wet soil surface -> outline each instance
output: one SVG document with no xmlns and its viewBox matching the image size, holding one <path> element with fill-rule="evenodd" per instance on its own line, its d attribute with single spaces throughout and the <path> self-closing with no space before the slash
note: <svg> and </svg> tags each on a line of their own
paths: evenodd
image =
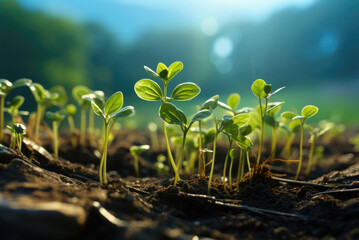
<svg viewBox="0 0 359 240">
<path fill-rule="evenodd" d="M 210 196 L 207 195 L 208 178 L 201 178 L 197 175 L 184 175 L 175 187 L 170 173 L 158 177 L 155 168 L 156 156 L 165 151 L 147 152 L 140 156 L 141 179 L 134 177 L 133 161 L 128 148 L 134 144 L 145 144 L 149 142 L 148 136 L 136 131 L 119 131 L 109 150 L 109 184 L 101 186 L 98 181 L 97 171 L 100 155 L 96 147 L 92 146 L 72 149 L 70 142 L 63 139 L 60 150 L 60 160 L 51 156 L 51 143 L 43 138 L 44 148 L 29 139 L 24 138 L 22 153 L 12 151 L 4 146 L 0 147 L 0 223 L 1 239 L 251 239 L 359 239 L 359 154 L 354 152 L 350 143 L 335 142 L 325 147 L 324 158 L 318 162 L 310 176 L 299 181 L 292 181 L 296 163 L 276 162 L 270 166 L 263 165 L 255 171 L 251 184 L 247 174 L 242 182 L 234 182 L 231 190 L 223 186 L 219 174 L 215 176 Z M 226 148 L 225 144 L 219 144 L 219 154 L 216 161 L 216 174 L 221 172 Z"/>
</svg>

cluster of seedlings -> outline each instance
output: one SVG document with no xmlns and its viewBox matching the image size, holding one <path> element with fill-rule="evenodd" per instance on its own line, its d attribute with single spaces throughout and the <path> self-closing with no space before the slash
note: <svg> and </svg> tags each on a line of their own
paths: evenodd
<svg viewBox="0 0 359 240">
<path fill-rule="evenodd" d="M 150 79 L 142 79 L 135 84 L 134 89 L 138 97 L 147 101 L 159 101 L 159 117 L 161 118 L 168 159 L 174 175 L 174 185 L 180 180 L 180 174 L 185 172 L 191 174 L 198 173 L 200 178 L 206 178 L 206 167 L 210 168 L 208 178 L 208 195 L 212 185 L 216 155 L 216 147 L 218 136 L 228 140 L 228 149 L 224 161 L 222 181 L 224 186 L 232 190 L 233 180 L 240 182 L 247 173 L 250 182 L 254 171 L 264 162 L 262 153 L 264 137 L 264 130 L 266 126 L 271 127 L 271 153 L 268 159 L 272 160 L 279 156 L 286 159 L 292 158 L 292 144 L 298 132 L 300 135 L 299 160 L 295 180 L 300 176 L 303 159 L 304 128 L 309 130 L 311 146 L 309 152 L 306 172 L 308 176 L 313 165 L 319 158 L 319 151 L 316 145 L 317 138 L 327 131 L 330 127 L 312 127 L 305 123 L 307 119 L 313 116 L 318 112 L 318 108 L 312 105 L 304 106 L 300 114 L 286 111 L 278 115 L 283 102 L 269 102 L 270 98 L 284 89 L 284 86 L 272 92 L 272 85 L 260 79 L 254 81 L 251 88 L 253 93 L 258 99 L 258 104 L 255 108 L 247 107 L 237 109 L 240 102 L 240 95 L 236 93 L 231 94 L 225 102 L 220 101 L 218 95 L 213 96 L 197 108 L 197 112 L 190 117 L 173 103 L 177 101 L 188 101 L 196 97 L 202 91 L 194 82 L 186 82 L 178 84 L 169 95 L 168 86 L 171 80 L 182 70 L 183 66 L 182 62 L 174 62 L 168 67 L 162 63 L 158 64 L 156 71 L 145 66 L 146 72 L 152 77 L 159 80 L 162 86 Z M 107 162 L 107 148 L 111 141 L 113 129 L 117 119 L 128 117 L 134 114 L 134 106 L 123 107 L 123 93 L 119 91 L 107 98 L 102 91 L 93 91 L 84 86 L 76 86 L 72 91 L 72 96 L 77 102 L 80 109 L 79 135 L 75 126 L 74 117 L 77 112 L 77 106 L 68 103 L 68 99 L 65 89 L 59 85 L 47 90 L 38 83 L 34 83 L 29 79 L 20 79 L 13 83 L 4 79 L 0 79 L 0 142 L 4 141 L 4 111 L 11 115 L 11 122 L 6 126 L 11 132 L 10 147 L 21 151 L 21 137 L 25 134 L 35 139 L 39 139 L 40 126 L 44 116 L 52 122 L 54 156 L 58 159 L 58 129 L 61 122 L 66 118 L 71 132 L 71 144 L 73 148 L 86 146 L 86 136 L 91 142 L 95 132 L 94 116 L 98 114 L 103 120 L 102 138 L 99 144 L 102 155 L 99 167 L 99 179 L 101 184 L 107 184 L 106 168 Z M 32 93 L 37 104 L 37 112 L 32 114 L 19 110 L 24 101 L 23 96 L 17 96 L 5 105 L 5 98 L 10 91 L 19 87 L 28 87 Z M 140 154 L 149 149 L 150 145 L 132 146 L 130 152 L 134 159 L 136 177 L 140 176 L 139 171 L 138 158 Z M 160 147 L 157 136 L 157 125 L 151 122 L 149 126 L 151 141 L 151 148 L 157 151 Z M 287 133 L 286 143 L 281 153 L 277 155 L 276 150 L 278 133 L 280 129 Z M 158 174 L 169 170 L 165 163 L 165 156 L 159 155 L 156 165 Z M 21 119 L 21 115 L 30 115 L 27 129 Z M 232 177 L 234 161 L 238 161 L 237 177 Z M 259 146 L 254 150 L 253 139 L 258 138 Z M 256 160 L 251 161 L 250 155 L 256 155 Z M 58 111 L 47 111 L 55 106 Z M 176 150 L 174 155 L 171 146 L 175 146 Z M 178 134 L 172 126 L 177 126 Z M 88 115 L 88 128 L 86 125 Z"/>
</svg>

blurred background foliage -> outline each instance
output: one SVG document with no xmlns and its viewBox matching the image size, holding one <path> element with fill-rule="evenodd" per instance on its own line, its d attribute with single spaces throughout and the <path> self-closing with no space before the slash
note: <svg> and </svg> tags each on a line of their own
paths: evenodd
<svg viewBox="0 0 359 240">
<path fill-rule="evenodd" d="M 286 102 L 282 109 L 299 111 L 305 103 L 319 105 L 322 118 L 336 118 L 347 123 L 353 124 L 359 121 L 359 112 L 357 108 L 359 82 L 359 0 L 318 0 L 304 8 L 288 7 L 275 12 L 263 21 L 233 20 L 218 28 L 211 28 L 211 17 L 201 31 L 189 24 L 160 26 L 155 24 L 127 42 L 110 29 L 95 21 L 79 21 L 65 15 L 52 14 L 37 8 L 29 8 L 28 1 L 0 0 L 0 77 L 13 81 L 19 78 L 26 77 L 42 84 L 47 88 L 59 84 L 65 86 L 70 95 L 73 86 L 83 84 L 94 90 L 101 89 L 108 95 L 119 90 L 124 92 L 126 104 L 134 105 L 140 122 L 146 114 L 152 112 L 157 113 L 157 108 L 151 104 L 138 100 L 133 90 L 134 83 L 140 79 L 148 77 L 143 69 L 144 64 L 154 69 L 159 61 L 169 64 L 178 60 L 184 62 L 184 68 L 178 77 L 181 81 L 193 81 L 203 89 L 196 103 L 200 103 L 207 98 L 217 94 L 223 96 L 223 102 L 231 92 L 237 92 L 242 95 L 242 108 L 245 104 L 256 105 L 256 100 L 249 87 L 255 79 L 261 78 L 275 87 L 287 86 L 287 90 L 275 97 Z M 176 77 L 172 84 L 170 88 L 175 86 Z M 117 24 L 127 24 L 124 20 Z M 190 104 L 182 107 L 189 109 Z M 28 107 L 33 101 L 28 100 Z"/>
</svg>

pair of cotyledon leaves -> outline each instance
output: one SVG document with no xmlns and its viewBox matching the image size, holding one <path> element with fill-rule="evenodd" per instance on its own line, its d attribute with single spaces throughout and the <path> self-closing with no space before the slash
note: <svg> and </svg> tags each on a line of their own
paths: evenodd
<svg viewBox="0 0 359 240">
<path fill-rule="evenodd" d="M 123 108 L 122 109 L 123 103 L 123 95 L 121 91 L 119 91 L 115 93 L 105 102 L 104 106 L 99 106 L 99 105 L 93 98 L 89 98 L 89 96 L 84 95 L 82 98 L 87 101 L 91 102 L 92 110 L 93 108 L 94 113 L 100 116 L 108 123 L 109 120 L 113 118 L 121 118 L 130 116 L 135 113 L 134 112 L 134 107 L 132 106 L 127 106 Z"/>
<path fill-rule="evenodd" d="M 0 95 L 6 96 L 11 90 L 17 87 L 28 86 L 30 86 L 32 82 L 32 80 L 24 78 L 16 80 L 14 83 L 13 83 L 6 79 L 0 79 Z"/>
<path fill-rule="evenodd" d="M 282 117 L 286 119 L 295 120 L 299 120 L 304 121 L 309 118 L 315 115 L 319 110 L 319 108 L 313 105 L 308 105 L 304 107 L 303 107 L 301 111 L 301 115 L 299 115 L 295 113 L 287 111 L 282 113 L 281 116 Z"/>
</svg>

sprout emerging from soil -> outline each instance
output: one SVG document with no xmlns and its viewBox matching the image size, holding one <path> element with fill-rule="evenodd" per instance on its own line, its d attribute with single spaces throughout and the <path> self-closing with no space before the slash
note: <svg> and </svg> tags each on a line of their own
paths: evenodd
<svg viewBox="0 0 359 240">
<path fill-rule="evenodd" d="M 296 134 L 300 132 L 300 122 L 299 120 L 291 121 L 291 119 L 289 119 L 281 118 L 284 119 L 286 121 L 290 121 L 289 123 L 285 124 L 281 122 L 280 123 L 280 127 L 286 131 L 287 133 L 288 134 L 286 143 L 280 155 L 289 160 L 291 153 L 292 144 L 295 138 Z"/>
<path fill-rule="evenodd" d="M 35 138 L 37 139 L 39 138 L 39 134 L 40 124 L 43 118 L 44 113 L 46 109 L 51 103 L 52 102 L 56 100 L 59 96 L 57 93 L 52 93 L 45 89 L 44 88 L 41 84 L 37 83 L 32 83 L 29 87 L 37 103 L 37 108 L 35 126 Z"/>
<path fill-rule="evenodd" d="M 65 117 L 65 115 L 59 112 L 52 112 L 48 111 L 47 113 L 46 111 L 46 117 L 52 121 L 53 135 L 53 144 L 54 154 L 57 159 L 58 157 L 58 136 L 58 129 L 61 122 Z"/>
<path fill-rule="evenodd" d="M 268 100 L 275 94 L 285 88 L 283 86 L 272 93 L 271 92 L 272 86 L 271 84 L 267 84 L 264 80 L 260 79 L 256 79 L 258 80 L 255 80 L 251 87 L 253 94 L 258 97 L 259 103 L 259 107 L 260 113 L 259 111 L 261 121 L 260 132 L 261 130 L 260 137 L 260 142 L 259 151 L 257 157 L 257 162 L 256 167 L 258 167 L 259 166 L 262 153 L 263 140 L 264 130 L 264 125 L 265 117 L 268 112 L 284 103 L 285 102 L 281 102 L 273 103 L 269 108 Z M 265 101 L 264 104 L 262 103 L 262 99 L 266 100 Z"/>
<path fill-rule="evenodd" d="M 7 126 L 7 127 L 10 131 L 12 133 L 10 143 L 10 148 L 14 149 L 15 150 L 17 144 L 17 146 L 19 151 L 21 152 L 22 142 L 22 136 L 26 134 L 26 128 L 23 124 L 17 123 L 16 124 L 8 125 Z"/>
<path fill-rule="evenodd" d="M 136 177 L 140 177 L 139 171 L 139 167 L 138 160 L 139 155 L 148 150 L 149 150 L 150 146 L 148 145 L 142 145 L 138 146 L 134 146 L 130 147 L 130 152 L 134 158 L 134 166 Z"/>
<path fill-rule="evenodd" d="M 163 120 L 163 129 L 169 161 L 175 174 L 175 178 L 174 185 L 180 179 L 178 169 L 172 155 L 169 142 L 166 126 L 166 122 L 163 117 L 173 124 L 177 124 L 182 126 L 186 125 L 183 112 L 181 111 L 177 111 L 177 107 L 168 104 L 171 100 L 180 101 L 187 101 L 192 99 L 200 93 L 200 88 L 196 84 L 189 82 L 182 83 L 176 86 L 172 92 L 170 97 L 167 96 L 167 89 L 169 81 L 173 78 L 183 69 L 183 62 L 174 62 L 168 68 L 164 63 L 159 63 L 157 66 L 156 72 L 146 66 L 144 67 L 147 73 L 151 76 L 161 80 L 163 84 L 163 91 L 157 83 L 149 79 L 144 79 L 140 80 L 135 84 L 134 89 L 138 97 L 147 101 L 159 101 L 166 105 L 162 107 L 159 112 Z M 169 117 L 171 114 L 170 110 L 174 110 L 176 115 Z M 180 128 L 184 131 L 184 126 Z M 182 166 L 180 162 L 178 166 Z"/>
<path fill-rule="evenodd" d="M 77 110 L 76 106 L 72 104 L 68 104 L 65 109 L 67 116 L 67 117 L 69 128 L 71 135 L 71 139 L 72 147 L 75 148 L 77 144 L 76 138 L 74 134 L 75 130 L 75 124 L 73 118 L 77 111 Z"/>
<path fill-rule="evenodd" d="M 279 122 L 276 117 L 276 114 L 280 111 L 281 107 L 282 106 L 280 106 L 273 108 L 272 107 L 279 103 L 273 102 L 275 103 L 269 103 L 267 108 L 272 109 L 266 113 L 264 120 L 264 122 L 272 128 L 272 134 L 271 149 L 270 160 L 274 159 L 276 155 L 277 133 L 278 135 Z"/>
<path fill-rule="evenodd" d="M 28 86 L 30 85 L 32 81 L 29 79 L 27 79 L 23 78 L 25 79 L 20 79 L 12 83 L 8 80 L 4 79 L 0 79 L 0 142 L 2 142 L 4 137 L 4 112 L 5 98 L 11 90 L 17 87 Z"/>
<path fill-rule="evenodd" d="M 86 132 L 86 111 L 90 104 L 90 102 L 89 101 L 82 98 L 82 96 L 93 93 L 92 92 L 92 91 L 85 86 L 80 85 L 75 87 L 74 87 L 72 91 L 72 94 L 74 98 L 77 102 L 81 109 L 80 124 L 80 144 L 81 146 L 85 146 Z"/>
<path fill-rule="evenodd" d="M 19 95 L 14 97 L 5 110 L 7 112 L 8 112 L 11 117 L 12 121 L 12 125 L 13 124 L 17 123 L 17 120 L 20 115 L 25 116 L 29 115 L 29 112 L 27 111 L 19 111 L 19 109 L 22 105 L 26 99 L 22 96 Z"/>
<path fill-rule="evenodd" d="M 109 135 L 117 118 L 122 118 L 130 116 L 134 114 L 134 106 L 127 106 L 122 108 L 123 104 L 123 95 L 121 91 L 118 91 L 111 96 L 105 103 L 103 106 L 99 105 L 99 102 L 92 98 L 83 99 L 85 102 L 90 101 L 93 112 L 104 119 L 104 143 L 102 156 L 99 169 L 99 178 L 101 184 L 107 184 L 106 166 L 107 164 L 107 151 L 109 139 Z M 83 96 L 84 98 L 87 96 Z"/>
<path fill-rule="evenodd" d="M 247 150 L 252 144 L 251 140 L 247 137 L 251 132 L 253 132 L 255 127 L 250 123 L 249 124 L 241 128 L 240 127 L 240 132 L 239 139 L 237 139 L 237 146 L 239 143 L 240 148 L 239 161 L 237 175 L 237 179 L 236 177 L 237 182 L 241 180 L 242 180 L 244 173 L 244 164 L 246 159 L 247 159 L 247 164 L 249 164 L 249 159 L 246 158 L 247 156 Z M 250 165 L 248 165 L 248 169 L 251 170 L 250 167 Z"/>
<path fill-rule="evenodd" d="M 231 161 L 229 171 L 229 183 L 230 189 L 232 192 L 232 171 L 234 159 L 238 156 L 238 151 L 235 149 L 231 149 L 230 154 Z"/>
<path fill-rule="evenodd" d="M 307 119 L 315 115 L 319 110 L 319 108 L 315 106 L 311 105 L 306 105 L 308 106 L 303 107 L 301 111 L 301 115 L 296 114 L 292 112 L 284 112 L 280 115 L 284 118 L 294 120 L 300 120 L 300 136 L 301 134 L 300 141 L 300 153 L 299 162 L 295 178 L 295 180 L 297 180 L 299 176 L 301 169 L 302 162 L 303 156 L 303 140 L 304 124 Z"/>
</svg>

